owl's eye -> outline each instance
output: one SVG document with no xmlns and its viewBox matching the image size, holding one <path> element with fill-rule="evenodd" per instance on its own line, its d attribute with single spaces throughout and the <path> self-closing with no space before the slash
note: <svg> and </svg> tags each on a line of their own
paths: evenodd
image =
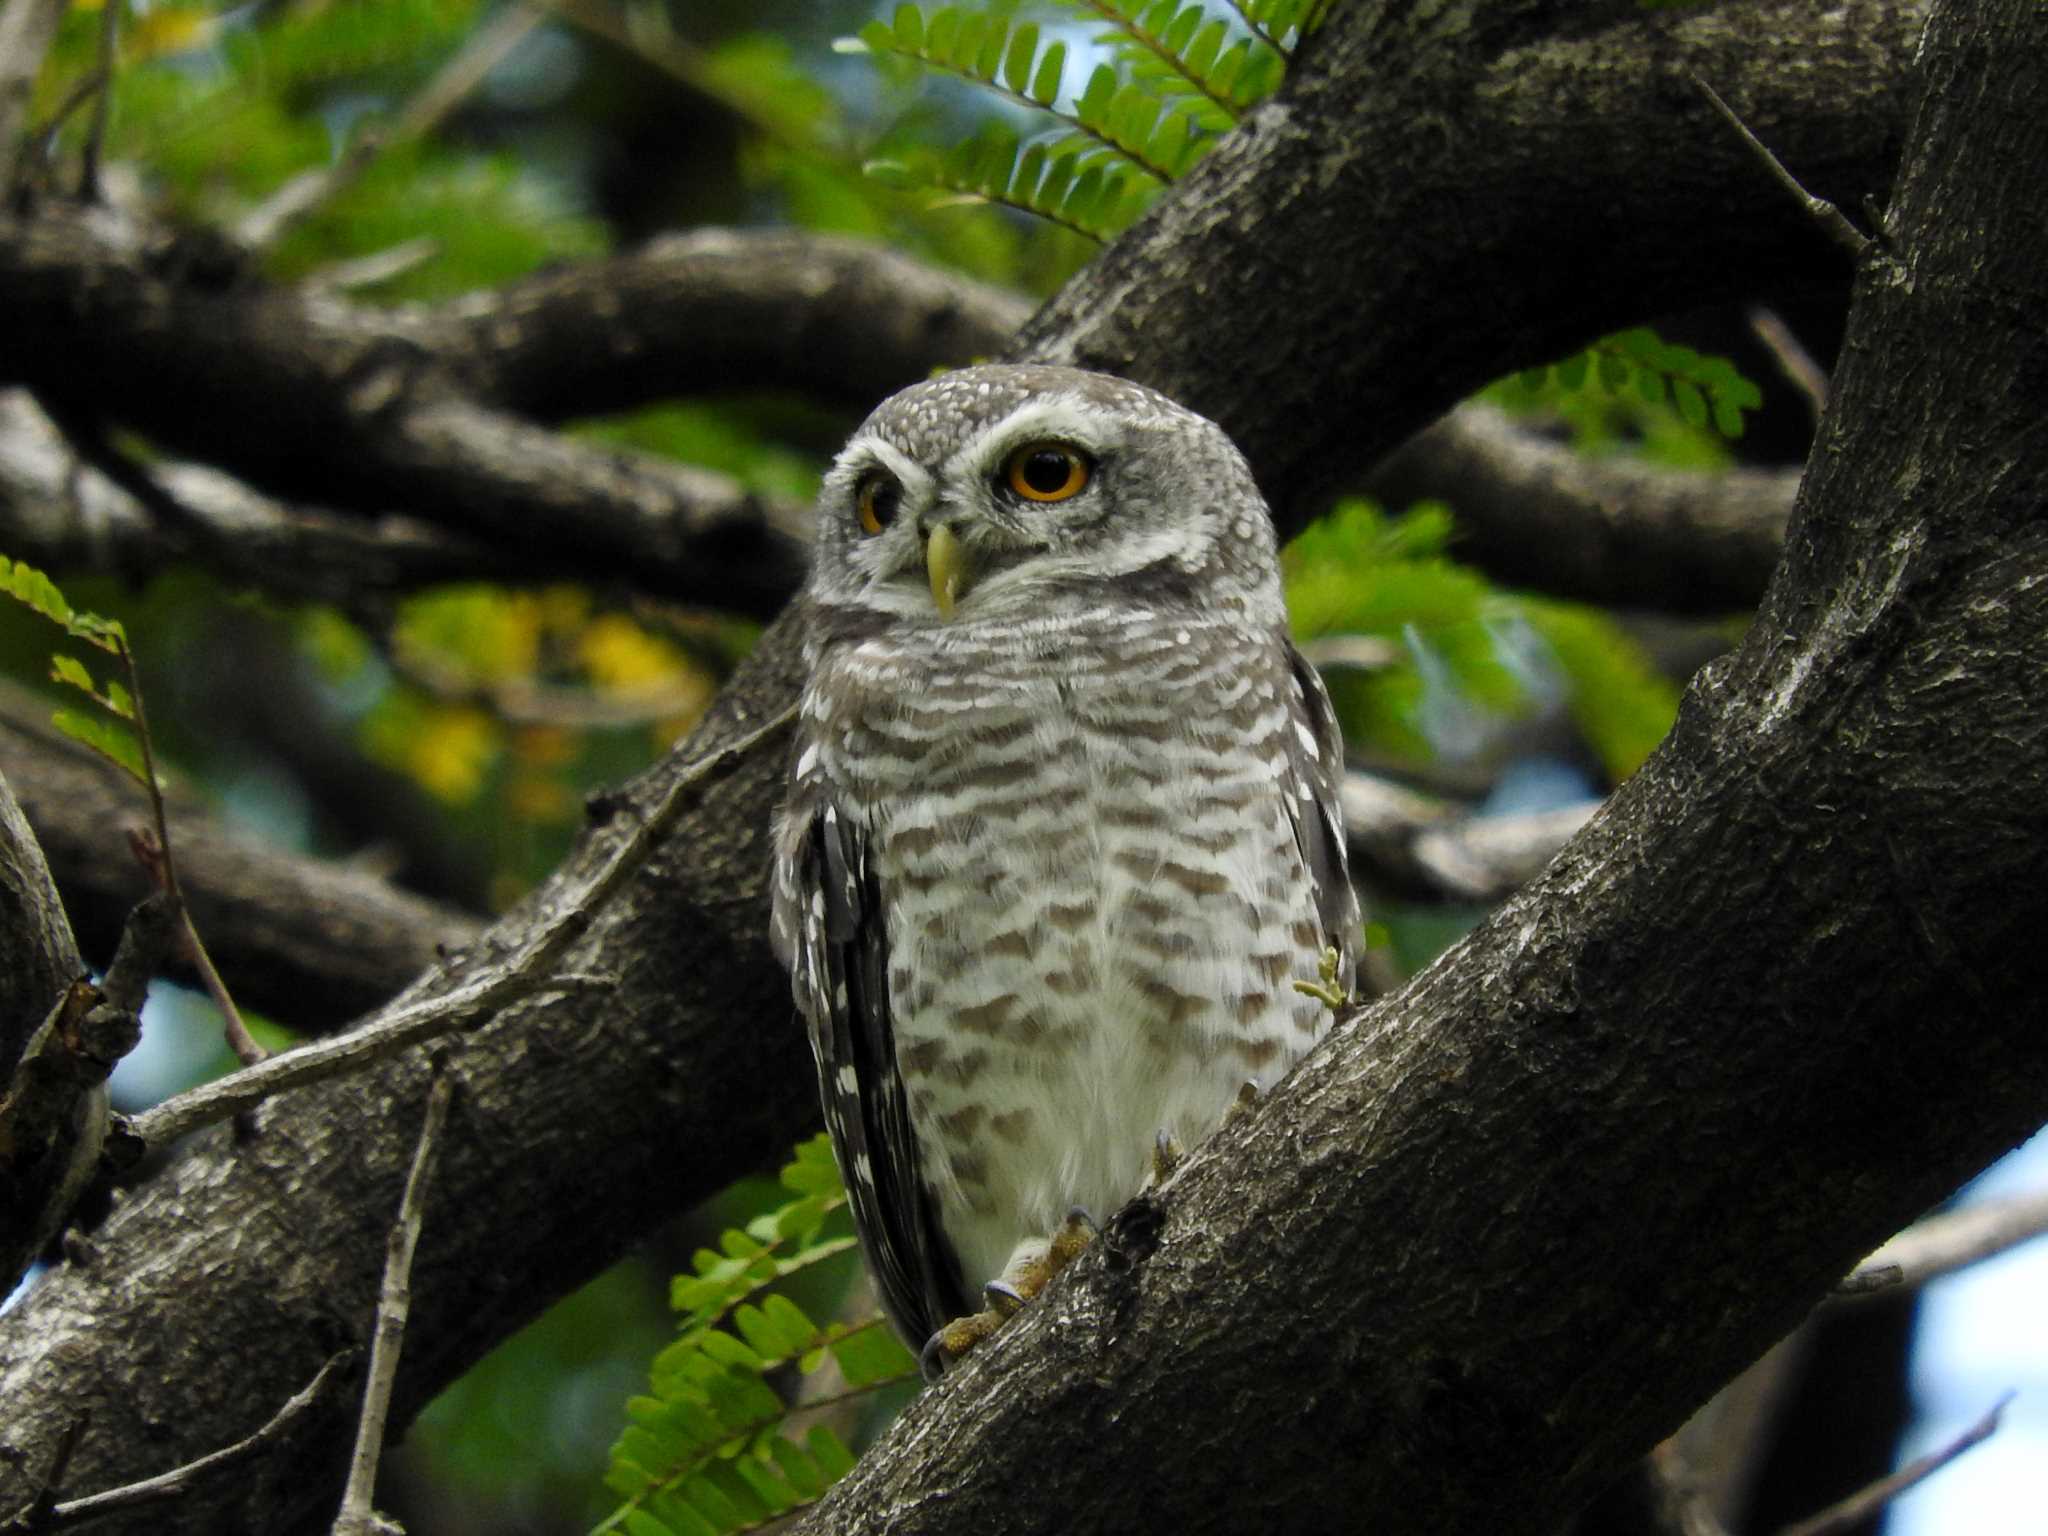
<svg viewBox="0 0 2048 1536">
<path fill-rule="evenodd" d="M 858 483 L 856 494 L 856 509 L 862 530 L 868 536 L 878 536 L 894 520 L 901 497 L 901 486 L 893 477 L 880 470 L 870 470 Z"/>
<path fill-rule="evenodd" d="M 1039 442 L 1025 445 L 1012 453 L 1005 466 L 1004 483 L 1019 496 L 1034 502 L 1056 502 L 1072 498 L 1087 486 L 1091 475 L 1091 461 L 1076 448 L 1057 442 Z"/>
</svg>

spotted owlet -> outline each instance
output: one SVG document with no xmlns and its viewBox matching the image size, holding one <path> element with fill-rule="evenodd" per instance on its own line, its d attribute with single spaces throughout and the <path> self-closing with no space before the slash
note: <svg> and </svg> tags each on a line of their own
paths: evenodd
<svg viewBox="0 0 2048 1536">
<path fill-rule="evenodd" d="M 1155 392 L 1108 376 L 1049 366 L 981 366 L 946 374 L 886 400 L 857 431 L 824 481 L 808 592 L 808 666 L 773 884 L 773 937 L 815 1046 L 825 1114 L 864 1249 L 888 1312 L 913 1343 L 972 1308 L 982 1286 L 1042 1266 L 1049 1234 L 1075 1206 L 1107 1216 L 1142 1187 L 1159 1134 L 1189 1146 L 1215 1128 L 1247 1082 L 1269 1084 L 1307 1049 L 1329 1014 L 1295 987 L 1334 948 L 1348 990 L 1360 925 L 1338 818 L 1339 741 L 1322 685 L 1289 643 L 1270 517 L 1244 461 L 1221 429 Z"/>
</svg>

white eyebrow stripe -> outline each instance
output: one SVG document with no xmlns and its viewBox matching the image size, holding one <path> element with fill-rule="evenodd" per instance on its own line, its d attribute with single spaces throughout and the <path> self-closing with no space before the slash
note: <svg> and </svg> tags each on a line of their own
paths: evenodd
<svg viewBox="0 0 2048 1536">
<path fill-rule="evenodd" d="M 964 445 L 945 462 L 944 471 L 968 470 L 977 476 L 1010 449 L 1027 442 L 1048 438 L 1071 443 L 1097 457 L 1123 444 L 1124 434 L 1117 422 L 1073 396 L 1054 396 L 1029 401 Z"/>
</svg>

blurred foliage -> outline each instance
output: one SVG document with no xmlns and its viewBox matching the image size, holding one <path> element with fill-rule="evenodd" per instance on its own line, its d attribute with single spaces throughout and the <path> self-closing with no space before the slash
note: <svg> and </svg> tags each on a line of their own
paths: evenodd
<svg viewBox="0 0 2048 1536">
<path fill-rule="evenodd" d="M 359 257 L 411 253 L 350 296 L 366 303 L 430 302 L 608 251 L 654 230 L 706 217 L 859 235 L 1025 293 L 1053 290 L 1280 83 L 1293 49 L 1328 9 L 1318 0 L 1107 0 L 936 7 L 847 0 L 595 0 L 544 20 L 428 133 L 384 142 L 430 83 L 504 12 L 475 0 L 268 0 L 260 5 L 158 4 L 128 17 L 107 127 L 108 194 L 189 226 L 236 231 L 297 178 L 348 162 L 357 172 L 245 257 L 278 281 L 331 280 Z M 557 862 L 579 825 L 585 794 L 631 775 L 690 727 L 756 635 L 750 623 L 586 588 L 455 586 L 354 609 L 281 609 L 182 568 L 138 585 L 64 578 L 73 601 L 123 618 L 149 686 L 155 736 L 174 765 L 281 840 L 327 853 L 378 856 L 421 885 L 438 861 L 454 868 L 437 892 L 484 906 L 508 905 Z M 725 1528 L 806 1498 L 910 1391 L 814 1434 L 775 1432 L 786 1392 L 835 1366 L 857 1385 L 902 1373 L 906 1359 L 861 1294 L 829 1158 L 808 1144 L 782 1178 L 740 1185 L 690 1224 L 704 1250 L 674 1290 L 682 1331 L 667 1341 L 645 1265 L 614 1269 L 498 1349 L 420 1418 L 397 1476 L 414 1536 L 461 1529 L 554 1532 L 605 1516 L 626 1530 Z M 1602 788 L 1631 772 L 1669 727 L 1677 690 L 1610 615 L 1499 589 L 1455 559 L 1455 509 L 1426 505 L 1393 513 L 1353 499 L 1300 535 L 1282 556 L 1296 636 L 1321 660 L 1354 753 L 1414 768 L 1498 761 L 1520 725 L 1566 717 Z M 1760 395 L 1730 364 L 1637 329 L 1497 384 L 1490 397 L 1568 434 L 1576 448 L 1701 469 L 1725 464 Z M 808 498 L 845 423 L 807 403 L 710 394 L 571 425 L 573 434 L 717 469 L 761 493 Z M 79 5 L 38 81 L 38 120 L 69 104 L 41 170 L 52 186 L 70 185 L 90 118 L 75 90 L 96 68 L 103 11 Z M 1478 915 L 1441 909 L 1384 916 L 1398 965 L 1419 968 Z M 51 637 L 36 613 L 0 604 L 0 667 L 46 684 Z M 653 1375 L 610 1454 L 610 1495 L 596 1489 L 619 1410 L 653 1357 Z"/>
<path fill-rule="evenodd" d="M 1455 525 L 1443 506 L 1427 503 L 1391 518 L 1368 500 L 1345 501 L 1290 543 L 1281 558 L 1296 641 L 1315 655 L 1315 640 L 1332 635 L 1376 637 L 1385 644 L 1376 664 L 1326 667 L 1325 676 L 1350 748 L 1413 761 L 1478 753 L 1486 740 L 1488 719 L 1505 720 L 1552 702 L 1565 703 L 1615 782 L 1634 770 L 1668 730 L 1676 711 L 1676 685 L 1660 675 L 1625 629 L 1595 609 L 1501 591 L 1445 554 Z"/>
</svg>

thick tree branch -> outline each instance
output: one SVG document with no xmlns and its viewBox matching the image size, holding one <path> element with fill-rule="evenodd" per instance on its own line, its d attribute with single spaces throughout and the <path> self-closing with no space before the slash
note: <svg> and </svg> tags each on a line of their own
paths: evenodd
<svg viewBox="0 0 2048 1536">
<path fill-rule="evenodd" d="M 940 366 L 998 352 L 1030 312 L 1022 299 L 857 242 L 792 233 L 707 230 L 665 238 L 630 256 L 556 271 L 433 309 L 358 312 L 350 324 L 399 338 L 492 407 L 544 421 L 629 407 L 669 395 L 750 388 L 794 389 L 857 409 Z M 1462 556 L 1507 582 L 1627 606 L 1715 612 L 1753 605 L 1777 553 L 1796 475 L 1683 476 L 1625 464 L 1594 464 L 1516 428 L 1486 407 L 1463 407 L 1420 434 L 1372 473 L 1368 488 L 1394 506 L 1428 495 L 1452 500 L 1459 517 Z M 197 557 L 224 575 L 273 593 L 363 604 L 384 594 L 451 579 L 537 580 L 561 571 L 550 546 L 487 539 L 413 517 L 349 515 L 277 502 L 201 465 L 153 465 L 149 476 L 180 513 L 168 519 L 93 471 L 76 472 L 74 457 L 32 407 L 0 397 L 0 528 L 14 553 L 57 568 L 151 569 L 169 557 Z M 795 531 L 802 515 L 778 507 L 776 523 Z M 430 499 L 395 504 L 438 517 Z M 660 590 L 675 578 L 656 568 L 648 583 Z M 182 415 L 188 405 L 152 402 Z"/>
<path fill-rule="evenodd" d="M 728 478 L 647 456 L 572 443 L 469 398 L 413 336 L 403 316 L 358 310 L 317 294 L 266 288 L 192 244 L 138 233 L 106 211 L 51 208 L 30 219 L 0 219 L 0 287 L 10 294 L 10 337 L 0 356 L 0 380 L 26 383 L 73 415 L 131 425 L 170 449 L 214 462 L 279 495 L 362 512 L 430 508 L 435 519 L 471 536 L 518 539 L 554 560 L 558 574 L 633 571 L 643 587 L 736 608 L 771 611 L 799 578 L 801 510 L 757 500 Z"/>
<path fill-rule="evenodd" d="M 219 470 L 192 463 L 158 462 L 149 466 L 149 478 L 178 511 L 169 517 L 81 460 L 24 390 L 0 390 L 0 546 L 11 556 L 50 570 L 108 572 L 139 580 L 183 559 L 201 562 L 226 580 L 282 598 L 332 602 L 357 612 L 380 613 L 393 597 L 428 585 L 466 580 L 545 581 L 560 569 L 550 558 L 505 542 L 481 539 L 407 517 L 352 515 L 265 498 Z"/>
<path fill-rule="evenodd" d="M 1837 197 L 1883 187 L 1892 113 L 1901 97 L 1900 12 L 1855 4 L 1816 21 L 1802 5 L 1719 7 L 1711 16 L 1621 21 L 1590 33 L 1581 7 L 1554 6 L 1562 42 L 1530 35 L 1521 64 L 1503 59 L 1477 80 L 1444 75 L 1436 38 L 1402 34 L 1451 13 L 1339 7 L 1297 93 L 1261 114 L 1035 327 L 1041 352 L 1088 353 L 1113 329 L 1133 371 L 1168 384 L 1219 416 L 1297 513 L 1309 487 L 1384 453 L 1420 423 L 1508 364 L 1535 360 L 1518 347 L 1564 330 L 1559 310 L 1603 318 L 1626 300 L 1616 271 L 1644 269 L 1647 299 L 1678 288 L 1688 262 L 1733 286 L 1779 271 L 1785 227 L 1732 212 L 1776 203 L 1752 165 L 1694 145 L 1717 129 L 1695 94 L 1676 85 L 1665 115 L 1659 61 L 1705 26 L 1715 67 L 1702 69 L 1804 171 L 1820 165 Z M 1357 1428 L 1350 1373 L 1362 1369 L 1374 1413 L 1344 1456 L 1378 1441 L 1413 1450 L 1422 1470 L 1469 1420 L 1529 1441 L 1448 1496 L 1452 1514 L 1559 1445 L 1556 1428 L 1598 1396 L 1590 1384 L 1536 1410 L 1518 1385 L 1497 1399 L 1460 1387 L 1470 1363 L 1493 1359 L 1469 1331 L 1529 1262 L 1602 1215 L 1583 1205 L 1560 1212 L 1543 1203 L 1605 1194 L 1609 1186 L 1566 1177 L 1532 1194 L 1527 1212 L 1485 1194 L 1502 1168 L 1533 1178 L 1561 1148 L 1580 1165 L 1628 1170 L 1637 1196 L 1668 1186 L 1640 1176 L 1668 1163 L 1670 1146 L 1643 1147 L 1668 1108 L 1679 1134 L 1741 1141 L 1756 1083 L 1668 1078 L 1656 1114 L 1615 1124 L 1598 1114 L 1598 1092 L 1633 1048 L 1641 1018 L 1752 1040 L 1791 1010 L 1874 1003 L 1868 1018 L 1903 1060 L 1875 1065 L 1824 1029 L 1814 1049 L 1834 1045 L 1830 1087 L 1818 1102 L 1851 1106 L 1832 1118 L 1814 1118 L 1760 1187 L 1774 1196 L 1810 1159 L 1837 1193 L 1842 1161 L 1863 1149 L 1840 1132 L 1875 1120 L 1894 1078 L 1946 1083 L 1946 1072 L 1970 1072 L 1971 1111 L 1944 1120 L 1958 1140 L 1927 1156 L 1911 1137 L 1861 1170 L 1861 1185 L 1886 1186 L 1896 1204 L 1981 1159 L 1999 1123 L 2015 1114 L 2005 1096 L 1988 1107 L 1977 1096 L 2039 1091 L 2022 1073 L 1983 1071 L 1990 1037 L 1938 1064 L 1893 1012 L 1924 1003 L 1931 965 L 1901 976 L 1895 901 L 1869 927 L 1809 926 L 1813 913 L 1781 905 L 1796 891 L 1835 895 L 1801 865 L 1756 911 L 1778 911 L 1782 927 L 1767 932 L 1731 891 L 1705 878 L 1676 909 L 1597 897 L 1592 863 L 1567 856 L 1584 885 L 1544 884 L 1509 910 L 1529 941 L 1490 969 L 1477 948 L 1390 1011 L 1373 1064 L 1329 1078 L 1330 1093 L 1354 1099 L 1351 1126 L 1391 1130 L 1384 1090 L 1418 1078 L 1431 1102 L 1397 1100 L 1401 1122 L 1448 1135 L 1469 1128 L 1552 1143 L 1447 1147 L 1474 1184 L 1441 1190 L 1451 1163 L 1410 1198 L 1446 1193 L 1421 1228 L 1405 1222 L 1398 1189 L 1375 1198 L 1389 1202 L 1361 1210 L 1354 1178 L 1325 1213 L 1311 1202 L 1288 1218 L 1292 1238 L 1327 1239 L 1339 1259 L 1384 1263 L 1392 1240 L 1432 1288 L 1358 1327 L 1340 1312 L 1328 1331 L 1297 1314 L 1258 1379 L 1268 1388 L 1292 1380 L 1279 1421 Z M 415 1275 L 415 1347 L 407 1349 L 394 1415 L 401 1420 L 492 1341 L 617 1252 L 630 1233 L 773 1155 L 816 1111 L 800 1037 L 790 1024 L 786 985 L 767 957 L 763 900 L 764 834 L 782 768 L 779 753 L 762 753 L 704 790 L 654 868 L 600 914 L 563 965 L 577 973 L 616 971 L 621 983 L 602 1003 L 573 994 L 475 1035 L 465 1051 L 469 1111 L 452 1127 L 439 1180 L 452 1211 L 428 1229 Z M 68 1409 L 91 1405 L 94 1425 L 79 1453 L 94 1483 L 120 1482 L 144 1445 L 198 1452 L 244 1431 L 323 1360 L 374 1294 L 380 1215 L 395 1199 L 409 1147 L 380 1106 L 418 1100 L 424 1068 L 416 1059 L 309 1092 L 265 1115 L 263 1136 L 239 1148 L 217 1135 L 123 1204 L 99 1235 L 100 1263 L 64 1268 L 0 1323 L 0 1415 L 12 1440 L 47 1463 L 47 1449 Z M 1546 1302 L 1492 1342 L 1553 1373 L 1574 1342 L 1613 1370 L 1667 1276 L 1642 1271 L 1647 1254 L 1668 1258 L 1723 1230 L 1685 1217 L 1705 1206 L 1660 1211 L 1626 1282 L 1597 1282 L 1627 1329 L 1544 1332 L 1567 1297 Z M 1774 1240 L 1812 1245 L 1790 1269 L 1743 1255 L 1711 1257 L 1676 1283 L 1752 1289 L 1780 1319 L 1884 1232 L 1857 1201 L 1838 1201 L 1820 1230 L 1789 1227 Z M 2048 798 L 2009 786 L 2038 712 L 2016 708 L 1981 760 L 1952 759 L 1953 736 L 1923 761 L 1977 775 L 1959 794 L 1944 783 L 1950 816 L 1893 823 L 1916 854 L 1924 837 L 1990 835 Z M 196 1502 L 170 1528 L 199 1532 L 303 1510 L 333 1483 L 347 1428 L 329 1417 L 315 1450 Z M 723 697 L 684 761 L 770 717 L 790 699 L 799 673 L 800 630 L 779 622 Z M 2022 922 L 2040 926 L 2029 883 L 2009 908 L 1984 912 L 1945 885 L 2009 868 L 1960 845 L 1924 870 L 1915 862 L 1917 908 L 1953 918 L 1962 960 Z M 1774 757 L 1741 756 L 1760 724 L 1714 733 L 1719 692 L 1700 694 L 1665 772 L 1702 776 L 1791 772 L 1789 730 Z M 939 1469 L 977 1372 L 1009 1378 L 1029 1343 L 1098 1293 L 1071 1286 L 915 1420 Z M 526 908 L 425 987 L 468 981 L 578 888 L 620 834 L 603 825 Z M 1675 1413 L 1693 1379 L 1752 1347 L 1754 1319 L 1734 1323 L 1699 1360 L 1600 1404 L 1603 1424 Z M 1331 1176 L 1338 1142 L 1286 1134 L 1286 1115 L 1263 1114 L 1232 1139 L 1254 1182 L 1287 1166 Z M 1100 1487 L 1074 1498 L 1078 1464 L 1034 1458 L 1028 1474 L 980 1467 L 1015 1512 L 1103 1510 Z M 1548 1062 L 1579 1072 L 1588 1097 L 1566 1124 L 1540 1117 L 1516 1134 L 1515 1068 Z M 1142 1291 L 1169 1274 L 1207 1273 L 1215 1248 L 1186 1220 L 1193 1194 L 1171 1205 L 1173 1240 L 1133 1276 Z M 1476 1001 L 1548 1028 L 1487 1037 L 1471 1017 L 1445 1040 L 1442 1073 L 1408 1072 L 1435 1039 L 1429 1022 Z M 1856 948 L 1856 986 L 1808 984 L 1800 971 L 1754 991 L 1760 960 L 1780 953 L 1840 965 L 1839 949 Z M 1610 212 L 1586 227 L 1618 243 L 1592 258 L 1552 261 L 1561 224 L 1594 203 L 1649 215 L 1620 222 Z M 1590 1470 L 1615 1464 L 1626 1429 L 1607 1428 L 1561 1481 L 1525 1507 L 1556 1508 Z M 1585 987 L 1558 972 L 1566 931 L 1597 917 L 1615 926 L 1587 948 Z M 1734 848 L 1746 874 L 1784 869 L 1787 834 L 1817 836 L 1805 823 L 1776 825 L 1764 847 Z M 1188 1489 L 1240 1467 L 1248 1442 L 1235 1431 L 1225 1440 L 1179 1442 L 1209 1459 Z M 1443 1321 L 1441 1341 L 1419 1355 L 1379 1358 L 1375 1348 L 1398 1329 Z M 236 1390 L 198 1401 L 185 1390 L 236 1340 Z M 1185 1335 L 1104 1357 L 1120 1382 L 1144 1360 L 1167 1371 Z M 1306 1434 L 1261 1437 L 1318 1483 L 1330 1470 Z M 1614 886 L 1627 887 L 1659 839 L 1678 834 L 1659 821 L 1650 838 L 1615 848 Z M 1204 1514 L 1234 1511 L 1242 1524 L 1268 1477 L 1240 1478 Z M 1195 1394 L 1182 1383 L 1156 1402 L 1226 1402 L 1243 1361 Z M 1519 135 L 1549 145 L 1555 164 L 1523 191 L 1513 178 L 1535 175 Z M 1587 100 L 1588 83 L 1622 79 L 1640 102 Z M 2024 633 L 2025 604 L 1987 608 L 1984 622 Z M 1852 893 L 1873 900 L 1885 882 L 1851 859 Z M 1997 961 L 1983 1016 L 2018 985 Z M 1480 135 L 1445 123 L 1445 102 L 1472 106 Z M 629 802 L 646 806 L 678 769 L 666 764 Z M 1221 1160 L 1200 1159 L 1183 1187 L 1208 1189 Z M 1615 69 L 1580 81 L 1564 62 L 1611 59 Z M 1387 178 L 1406 178 L 1397 206 L 1369 167 L 1384 156 Z M 1753 1192 L 1715 1186 L 1705 1196 L 1747 1210 Z M 1997 673 L 2038 675 L 2038 658 L 2022 658 Z M 1665 984 L 1646 1013 L 1632 988 Z M 1595 823 L 1599 839 L 1625 823 L 1614 810 Z M 1475 291 L 1488 294 L 1483 316 L 1460 313 Z M 1140 1305 L 1132 1320 L 1150 1330 L 1162 1313 Z M 1415 123 L 1434 123 L 1442 139 L 1415 141 Z M 1261 1254 L 1272 1234 L 1255 1232 L 1240 1247 Z M 1083 1407 L 1076 1422 L 1099 1436 L 1104 1424 Z M 1684 182 L 1687 197 L 1664 190 L 1666 176 Z"/>
<path fill-rule="evenodd" d="M 1591 460 L 1519 428 L 1491 407 L 1467 404 L 1420 434 L 1375 469 L 1367 485 L 1385 503 L 1398 508 L 1425 496 L 1449 501 L 1459 531 L 1454 553 L 1505 583 L 1602 604 L 1675 613 L 1715 614 L 1748 609 L 1758 600 L 1778 557 L 1799 476 L 1795 471 L 1736 469 L 1717 476 L 1681 474 L 1626 460 Z"/>
</svg>

